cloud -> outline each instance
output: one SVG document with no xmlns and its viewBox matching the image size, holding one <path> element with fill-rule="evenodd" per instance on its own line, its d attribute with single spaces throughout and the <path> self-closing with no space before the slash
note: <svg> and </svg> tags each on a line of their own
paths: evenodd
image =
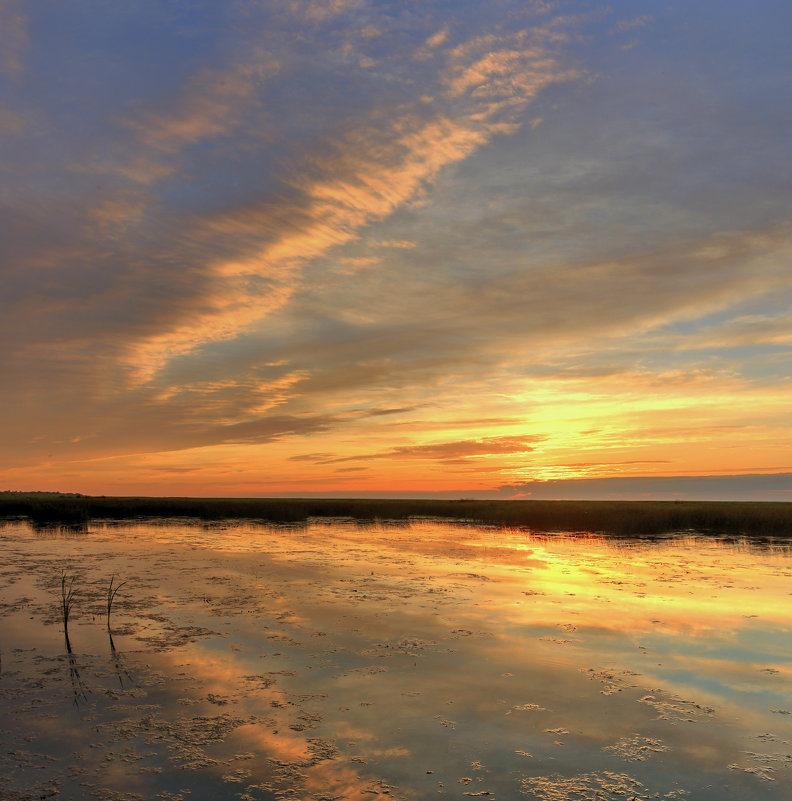
<svg viewBox="0 0 792 801">
<path fill-rule="evenodd" d="M 25 115 L 15 112 L 7 107 L 0 109 L 0 136 L 7 136 L 16 137 L 20 136 L 26 132 L 29 126 L 29 121 Z"/>
<path fill-rule="evenodd" d="M 150 197 L 139 191 L 122 190 L 114 193 L 108 193 L 92 208 L 86 210 L 87 224 L 92 235 L 107 241 L 126 236 L 131 230 L 136 228 L 144 219 L 149 209 L 151 201 Z"/>
<path fill-rule="evenodd" d="M 454 100 L 433 114 L 409 104 L 396 110 L 375 108 L 364 122 L 326 139 L 318 155 L 293 159 L 282 167 L 283 188 L 269 199 L 206 214 L 186 214 L 162 207 L 160 197 L 123 188 L 110 190 L 82 206 L 49 209 L 49 219 L 62 219 L 63 239 L 39 243 L 37 278 L 26 285 L 35 292 L 42 324 L 35 336 L 43 341 L 55 330 L 75 337 L 74 353 L 84 351 L 93 329 L 105 325 L 103 338 L 89 344 L 94 353 L 104 348 L 112 361 L 118 359 L 118 348 L 127 351 L 119 363 L 131 366 L 138 381 L 149 380 L 176 358 L 212 343 L 231 340 L 267 316 L 286 308 L 302 285 L 304 267 L 333 249 L 358 240 L 361 230 L 420 198 L 442 170 L 469 157 L 498 134 L 514 130 L 523 96 L 509 109 L 496 109 L 488 102 Z M 223 68 L 202 67 L 162 104 L 121 118 L 127 130 L 136 134 L 138 146 L 112 165 L 101 160 L 69 168 L 86 176 L 113 174 L 148 188 L 173 176 L 186 149 L 227 136 L 249 123 L 251 110 L 262 102 L 263 87 L 279 76 L 279 62 L 264 48 L 252 48 L 253 55 Z M 374 265 L 373 256 L 347 257 L 346 266 Z M 317 8 L 340 11 L 338 4 L 308 5 L 303 10 L 320 18 Z M 386 247 L 400 249 L 415 244 L 405 239 L 389 239 Z M 457 51 L 452 58 L 451 72 L 463 68 L 465 58 Z M 29 342 L 18 353 L 21 359 L 32 357 L 36 346 Z M 76 296 L 80 294 L 81 315 L 69 315 Z M 41 288 L 52 282 L 52 296 L 42 303 Z M 38 258 L 25 254 L 26 272 L 35 266 Z M 21 303 L 6 322 L 28 313 Z M 560 79 L 553 64 L 547 83 Z M 101 242 L 99 258 L 91 251 Z M 79 284 L 69 281 L 80 272 Z M 92 284 L 87 297 L 81 290 Z"/>
<path fill-rule="evenodd" d="M 289 457 L 295 461 L 311 461 L 321 464 L 332 464 L 348 461 L 365 461 L 379 459 L 401 458 L 440 461 L 444 463 L 460 463 L 469 458 L 505 454 L 526 453 L 534 450 L 535 445 L 542 437 L 522 436 L 501 436 L 469 440 L 452 441 L 428 444 L 399 446 L 377 453 L 371 453 L 345 457 L 337 457 L 327 454 L 306 454 Z"/>
<path fill-rule="evenodd" d="M 704 328 L 692 335 L 669 337 L 669 344 L 673 343 L 680 350 L 752 347 L 763 345 L 777 345 L 782 346 L 792 344 L 792 315 L 784 314 L 773 316 L 762 314 L 747 314 L 735 317 L 719 325 Z"/>
<path fill-rule="evenodd" d="M 539 374 L 592 379 L 610 376 L 635 381 L 633 361 L 648 349 L 696 347 L 699 335 L 675 334 L 668 327 L 702 318 L 758 297 L 782 291 L 787 282 L 784 266 L 792 248 L 792 241 L 784 228 L 764 232 L 716 238 L 716 250 L 705 245 L 713 240 L 681 242 L 655 251 L 636 252 L 606 261 L 503 270 L 465 281 L 455 272 L 446 280 L 409 254 L 410 265 L 400 263 L 393 282 L 382 285 L 382 277 L 370 286 L 339 284 L 339 297 L 326 285 L 319 290 L 328 309 L 344 306 L 345 325 L 337 321 L 332 335 L 307 327 L 303 347 L 314 365 L 310 375 L 297 389 L 305 395 L 392 385 L 394 381 L 431 388 L 440 377 L 458 371 L 472 382 L 477 375 L 492 374 L 498 364 Z M 765 323 L 756 322 L 740 334 L 746 340 L 764 329 Z M 783 338 L 783 322 L 777 320 L 772 336 Z M 667 383 L 675 379 L 665 368 L 659 380 Z M 363 311 L 375 308 L 376 315 L 365 317 Z M 508 380 L 496 372 L 493 382 Z M 706 338 L 710 345 L 720 334 Z M 297 347 L 289 352 L 299 360 Z M 359 306 L 361 317 L 351 313 Z"/>
<path fill-rule="evenodd" d="M 719 475 L 697 476 L 636 476 L 616 478 L 600 478 L 534 482 L 499 488 L 502 494 L 537 499 L 623 499 L 644 500 L 648 499 L 669 500 L 787 500 L 792 492 L 792 472 L 769 474 Z"/>
<path fill-rule="evenodd" d="M 427 116 L 411 107 L 395 112 L 374 111 L 365 122 L 324 143 L 318 153 L 302 163 L 295 164 L 289 187 L 276 201 L 256 203 L 205 218 L 189 236 L 197 241 L 234 241 L 238 256 L 219 258 L 207 268 L 215 276 L 189 322 L 179 321 L 174 327 L 136 345 L 129 358 L 139 381 L 149 380 L 171 360 L 208 343 L 233 338 L 261 318 L 285 306 L 300 285 L 302 268 L 333 249 L 357 240 L 363 228 L 386 218 L 399 208 L 423 195 L 444 168 L 466 159 L 498 134 L 511 133 L 520 125 L 520 113 L 542 87 L 579 77 L 578 73 L 561 69 L 558 61 L 536 43 L 524 51 L 515 49 L 526 36 L 515 36 L 505 42 L 492 36 L 451 52 L 449 73 L 450 99 L 456 102 L 448 111 Z M 184 138 L 216 132 L 213 126 L 223 124 L 212 100 L 202 100 L 197 115 L 177 116 L 175 125 L 140 123 L 153 141 L 182 143 Z M 507 46 L 507 51 L 493 50 L 483 57 L 482 50 Z M 457 101 L 460 94 L 469 95 L 460 105 Z M 465 66 L 470 57 L 475 59 L 474 66 Z"/>
<path fill-rule="evenodd" d="M 55 346 L 51 339 L 63 321 L 69 327 L 73 300 L 54 293 L 47 311 L 51 322 L 41 330 L 38 346 L 20 320 L 42 312 L 19 303 L 5 319 L 10 343 L 25 330 L 28 343 L 5 354 L 4 374 L 13 385 L 37 392 L 38 401 L 18 406 L 20 422 L 39 409 L 37 430 L 49 442 L 63 438 L 58 429 L 70 418 L 69 437 L 101 434 L 70 447 L 74 454 L 104 452 L 113 447 L 171 450 L 231 442 L 274 442 L 282 438 L 329 434 L 361 418 L 361 398 L 381 409 L 409 410 L 420 399 L 445 400 L 450 377 L 468 393 L 479 392 L 489 381 L 503 394 L 524 389 L 517 377 L 542 354 L 566 354 L 566 360 L 545 370 L 546 375 L 585 381 L 610 376 L 615 383 L 651 392 L 677 384 L 686 393 L 694 377 L 702 393 L 718 382 L 714 373 L 666 373 L 625 371 L 614 360 L 598 368 L 574 362 L 574 348 L 586 354 L 599 347 L 646 349 L 648 340 L 639 340 L 679 320 L 692 319 L 784 286 L 785 249 L 790 247 L 783 229 L 711 240 L 679 244 L 657 253 L 632 254 L 619 260 L 566 267 L 561 283 L 551 265 L 546 272 L 508 271 L 481 283 L 437 285 L 437 276 L 416 265 L 428 284 L 409 274 L 393 276 L 401 296 L 384 287 L 394 305 L 380 308 L 364 293 L 343 283 L 344 303 L 377 310 L 368 322 L 323 331 L 294 304 L 274 319 L 271 334 L 263 330 L 250 341 L 250 355 L 231 362 L 219 353 L 208 360 L 196 355 L 190 368 L 211 375 L 200 379 L 168 369 L 148 390 L 123 394 L 124 379 L 116 364 L 124 354 L 125 336 L 114 342 L 112 325 L 134 325 L 136 320 L 96 320 L 105 339 L 94 342 L 84 319 L 82 336 Z M 446 460 L 485 455 L 495 440 L 480 437 L 373 451 L 358 447 L 361 459 Z M 741 339 L 780 336 L 784 315 L 773 323 L 742 314 Z M 29 426 L 21 422 L 6 444 L 9 454 L 20 454 Z M 50 387 L 62 386 L 59 419 L 46 419 Z M 99 417 L 119 420 L 116 425 L 85 418 L 86 397 Z M 263 361 L 282 361 L 281 366 L 257 372 L 252 368 Z M 320 287 L 325 308 L 334 309 L 335 298 Z M 668 434 L 657 441 L 684 440 L 684 434 Z M 393 253 L 412 259 L 414 250 L 393 249 Z M 29 364 L 38 365 L 39 384 L 30 375 Z M 724 390 L 734 399 L 742 391 L 736 385 Z M 438 425 L 436 412 L 426 411 L 433 425 Z M 473 451 L 453 452 L 467 442 Z"/>
<path fill-rule="evenodd" d="M 787 110 L 780 73 L 723 49 L 706 61 L 648 66 L 632 53 L 629 70 L 610 69 L 620 56 L 603 24 L 579 38 L 581 20 L 550 18 L 550 8 L 508 2 L 486 12 L 461 3 L 446 20 L 431 10 L 351 2 L 202 6 L 186 28 L 176 16 L 146 18 L 158 30 L 145 64 L 127 17 L 108 5 L 73 45 L 42 15 L 26 26 L 41 41 L 4 51 L 7 84 L 18 93 L 0 118 L 9 155 L 3 165 L 1 365 L 8 411 L 5 462 L 90 458 L 140 452 L 243 447 L 281 467 L 294 452 L 317 450 L 325 459 L 372 458 L 381 476 L 399 463 L 416 483 L 421 469 L 445 475 L 447 465 L 505 464 L 502 482 L 519 479 L 509 450 L 485 452 L 504 436 L 552 435 L 531 458 L 550 466 L 669 461 L 681 465 L 686 417 L 727 425 L 754 413 L 758 428 L 732 436 L 714 429 L 706 436 L 728 444 L 718 458 L 764 449 L 758 463 L 773 464 L 788 429 L 781 413 L 790 329 L 788 268 L 792 246 L 784 184 L 776 165 L 788 162 Z M 599 445 L 577 455 L 565 429 L 603 429 Z M 318 486 L 322 459 L 295 461 Z M 57 83 L 42 80 L 62 53 L 80 51 L 80 58 L 61 58 Z M 650 417 L 662 411 L 672 432 L 651 434 Z M 5 2 L 0 13 L 20 22 L 22 5 Z M 652 37 L 648 19 L 621 26 Z M 635 443 L 613 454 L 624 431 L 635 432 Z M 574 409 L 579 420 L 559 420 L 562 409 Z M 614 399 L 627 397 L 632 404 L 623 415 Z"/>
<path fill-rule="evenodd" d="M 582 78 L 581 72 L 573 70 L 563 70 L 557 56 L 540 37 L 527 30 L 508 36 L 489 35 L 477 38 L 453 49 L 448 57 L 449 67 L 444 79 L 452 96 L 468 95 L 492 103 L 485 109 L 487 114 L 508 107 L 522 106 L 536 96 L 539 91 L 551 83 Z"/>
<path fill-rule="evenodd" d="M 376 257 L 370 256 L 362 256 L 358 257 L 342 257 L 339 261 L 341 265 L 340 271 L 345 274 L 353 274 L 361 270 L 372 267 L 381 261 Z"/>
<path fill-rule="evenodd" d="M 23 11 L 23 5 L 21 0 L 0 0 L 0 74 L 14 80 L 25 70 L 24 60 L 29 46 L 29 39 L 27 30 L 28 20 Z"/>
<path fill-rule="evenodd" d="M 204 68 L 191 77 L 187 85 L 180 90 L 175 98 L 168 98 L 163 104 L 166 108 L 158 112 L 150 111 L 125 119 L 125 125 L 138 132 L 145 145 L 165 154 L 172 154 L 201 141 L 226 135 L 235 129 L 253 109 L 264 82 L 273 78 L 280 70 L 280 63 L 268 53 L 261 52 L 253 59 L 220 69 Z"/>
<path fill-rule="evenodd" d="M 364 6 L 362 0 L 289 0 L 287 7 L 293 15 L 315 24 L 326 22 L 332 18 Z"/>
<path fill-rule="evenodd" d="M 645 27 L 653 22 L 654 18 L 650 15 L 642 15 L 630 20 L 621 20 L 616 23 L 615 30 L 620 33 L 639 28 Z"/>
<path fill-rule="evenodd" d="M 390 248 L 411 249 L 415 248 L 417 243 L 407 240 L 384 240 L 373 243 L 377 246 Z"/>
<path fill-rule="evenodd" d="M 265 413 L 285 404 L 294 396 L 294 386 L 306 376 L 304 371 L 285 371 L 277 365 L 268 369 L 264 367 L 230 378 L 192 382 L 179 382 L 157 391 L 154 397 L 157 403 L 182 405 L 197 410 L 206 418 L 227 425 L 258 418 Z"/>
<path fill-rule="evenodd" d="M 481 308 L 497 310 L 498 319 L 508 325 L 516 322 L 518 308 L 528 303 L 531 313 L 524 317 L 523 332 L 538 334 L 541 327 L 544 342 L 578 338 L 584 330 L 610 336 L 636 334 L 688 319 L 696 319 L 743 302 L 746 298 L 784 289 L 788 283 L 782 265 L 792 254 L 792 237 L 786 225 L 761 234 L 754 232 L 715 237 L 711 247 L 702 241 L 681 242 L 658 249 L 603 261 L 566 266 L 561 282 L 551 268 L 544 272 L 516 272 L 499 276 L 476 289 Z"/>
<path fill-rule="evenodd" d="M 413 57 L 417 60 L 426 60 L 431 58 L 436 54 L 439 47 L 447 41 L 449 34 L 449 30 L 447 24 L 439 30 L 427 38 L 421 47 L 416 50 Z"/>
<path fill-rule="evenodd" d="M 477 440 L 469 440 L 422 445 L 402 446 L 392 449 L 387 455 L 424 459 L 437 459 L 444 460 L 475 456 L 480 456 L 500 454 L 525 453 L 534 450 L 534 444 L 542 438 L 523 436 L 504 436 L 502 437 L 490 437 Z"/>
<path fill-rule="evenodd" d="M 446 42 L 448 38 L 448 26 L 444 26 L 440 30 L 428 37 L 425 43 L 425 46 L 431 48 L 436 48 Z"/>
<path fill-rule="evenodd" d="M 364 416 L 374 417 L 387 416 L 407 413 L 413 411 L 419 407 L 411 406 L 404 407 L 387 408 L 371 409 L 366 409 L 363 413 Z"/>
</svg>

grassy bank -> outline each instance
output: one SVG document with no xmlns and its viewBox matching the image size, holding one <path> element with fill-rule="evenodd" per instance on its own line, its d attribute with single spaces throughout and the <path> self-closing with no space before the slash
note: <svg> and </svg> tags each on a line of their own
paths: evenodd
<svg viewBox="0 0 792 801">
<path fill-rule="evenodd" d="M 527 528 L 536 531 L 583 531 L 628 535 L 647 535 L 692 530 L 707 534 L 763 535 L 792 538 L 792 503 L 742 502 L 549 501 L 531 500 L 505 501 L 466 500 L 293 499 L 280 499 L 104 497 L 8 494 L 0 496 L 0 517 L 23 516 L 38 524 L 61 523 L 80 526 L 95 518 L 130 519 L 142 517 L 188 517 L 209 520 L 240 518 L 277 522 L 300 522 L 312 517 L 349 517 L 362 520 L 385 519 L 405 519 L 417 516 L 463 519 L 484 523 Z"/>
</svg>

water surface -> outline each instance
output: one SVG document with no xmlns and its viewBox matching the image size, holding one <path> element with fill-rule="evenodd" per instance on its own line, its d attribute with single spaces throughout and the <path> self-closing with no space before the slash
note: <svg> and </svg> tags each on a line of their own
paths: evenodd
<svg viewBox="0 0 792 801">
<path fill-rule="evenodd" d="M 532 536 L 525 532 L 425 521 L 399 525 L 318 522 L 302 527 L 160 522 L 91 525 L 89 532 L 33 531 L 23 522 L 1 528 L 0 790 L 7 799 L 133 799 L 357 801 L 377 799 L 540 799 L 544 801 L 615 799 L 787 799 L 792 796 L 792 642 L 790 635 L 791 552 L 771 544 L 696 539 L 622 540 L 580 536 Z M 61 574 L 76 577 L 68 653 L 59 611 Z M 104 612 L 107 584 L 113 575 L 125 583 L 115 600 L 108 633 Z"/>
</svg>

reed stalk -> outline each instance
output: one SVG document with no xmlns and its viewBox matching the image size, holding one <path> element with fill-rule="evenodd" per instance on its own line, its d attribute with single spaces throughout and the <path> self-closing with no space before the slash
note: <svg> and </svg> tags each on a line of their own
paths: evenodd
<svg viewBox="0 0 792 801">
<path fill-rule="evenodd" d="M 113 603 L 118 592 L 127 582 L 121 582 L 114 587 L 115 574 L 112 574 L 106 596 L 106 615 L 107 629 L 111 630 L 110 621 L 111 612 Z"/>
<path fill-rule="evenodd" d="M 114 586 L 115 574 L 112 574 L 106 595 L 106 621 L 110 644 L 112 652 L 115 652 L 115 649 L 110 622 L 111 612 L 113 603 L 118 592 L 126 582 L 122 582 Z"/>
</svg>

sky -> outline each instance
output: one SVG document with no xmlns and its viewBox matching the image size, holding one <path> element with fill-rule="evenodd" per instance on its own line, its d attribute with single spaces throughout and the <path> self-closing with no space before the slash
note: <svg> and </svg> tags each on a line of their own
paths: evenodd
<svg viewBox="0 0 792 801">
<path fill-rule="evenodd" d="M 792 7 L 787 0 L 748 2 L 376 0 L 0 1 L 0 489 L 65 491 L 107 495 L 715 498 L 792 500 L 792 58 L 789 47 Z"/>
</svg>

